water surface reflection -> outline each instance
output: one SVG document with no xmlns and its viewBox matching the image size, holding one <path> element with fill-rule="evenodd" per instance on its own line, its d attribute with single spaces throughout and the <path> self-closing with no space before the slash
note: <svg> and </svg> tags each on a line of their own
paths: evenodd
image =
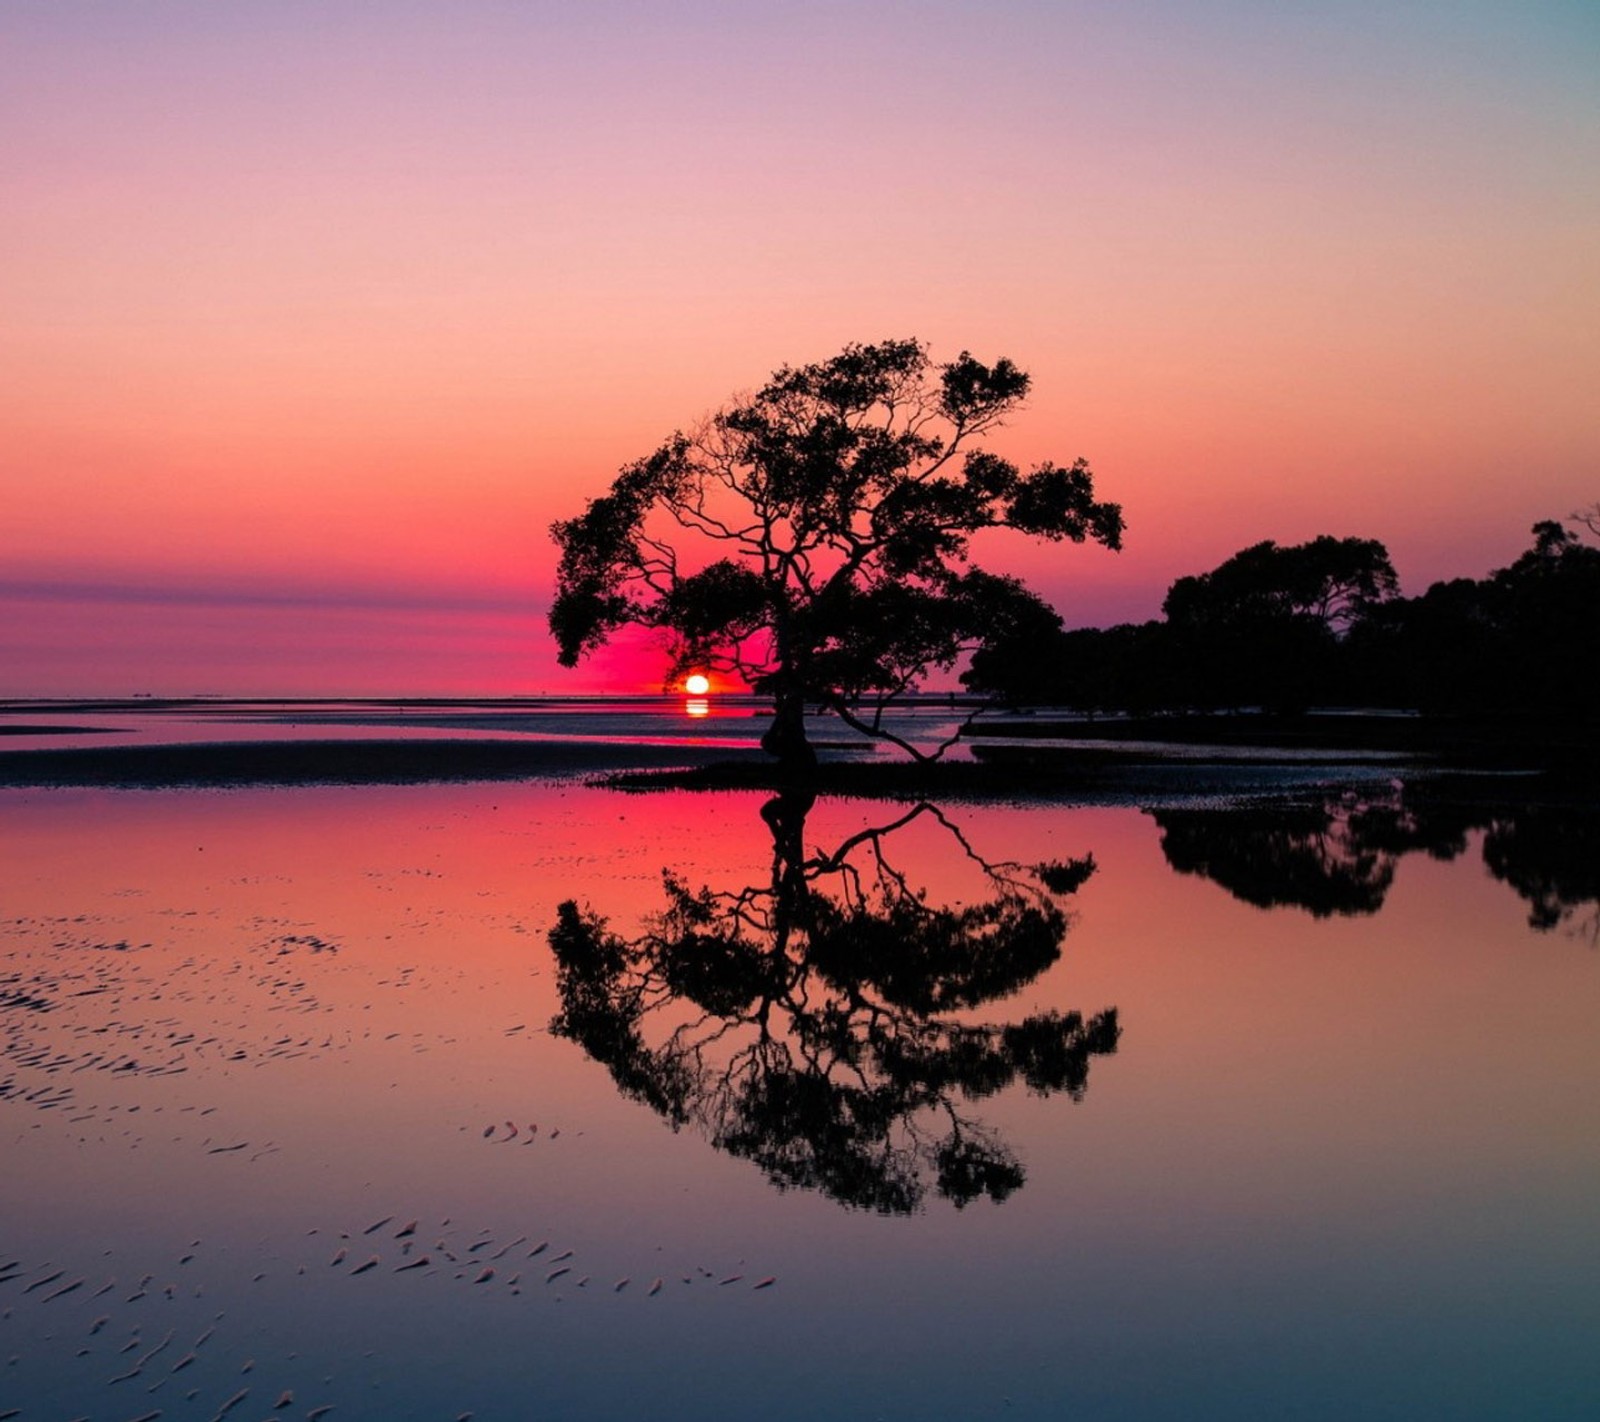
<svg viewBox="0 0 1600 1422">
<path fill-rule="evenodd" d="M 1401 860 L 1412 853 L 1447 862 L 1467 854 L 1474 834 L 1481 834 L 1480 860 L 1490 876 L 1509 885 L 1528 905 L 1528 926 L 1541 933 L 1562 927 L 1592 943 L 1600 940 L 1600 815 L 1590 806 L 1557 804 L 1498 806 L 1452 800 L 1423 782 L 1377 797 L 1338 791 L 1307 801 L 1289 801 L 1226 809 L 1164 809 L 1152 811 L 1167 861 L 1176 872 L 1209 878 L 1243 901 L 1261 908 L 1296 907 L 1317 916 L 1375 914 L 1383 905 Z"/>
<path fill-rule="evenodd" d="M 0 1411 L 36 1418 L 333 1416 L 845 1419 L 1103 1416 L 1157 1422 L 1248 1417 L 1584 1419 L 1600 1404 L 1600 955 L 1573 944 L 1595 912 L 1593 822 L 1570 807 L 1492 805 L 1427 787 L 1190 817 L 1104 804 L 783 800 L 755 793 L 623 795 L 565 777 L 488 784 L 135 791 L 0 789 Z"/>
<path fill-rule="evenodd" d="M 982 1196 L 1001 1201 L 1024 1183 L 1024 1166 L 968 1106 L 1021 1080 L 1036 1095 L 1083 1097 L 1092 1057 L 1115 1052 L 1119 1031 L 1114 1007 L 1092 1015 L 1050 1010 L 1007 1023 L 973 1020 L 974 1012 L 1013 995 L 1058 960 L 1070 920 L 1061 903 L 1094 872 L 1093 858 L 1032 864 L 984 859 L 945 811 L 925 801 L 850 835 L 828 849 L 808 849 L 804 832 L 813 797 L 794 791 L 771 798 L 760 810 L 772 842 L 770 871 L 760 883 L 694 889 L 670 870 L 664 875 L 665 906 L 631 939 L 611 932 L 605 919 L 566 900 L 550 936 L 563 1008 L 550 1025 L 606 1066 L 618 1087 L 678 1127 L 692 1124 L 721 1151 L 754 1161 L 776 1186 L 815 1189 L 847 1205 L 904 1214 L 920 1208 L 930 1187 L 959 1208 Z M 925 867 L 896 850 L 896 839 L 917 825 L 936 825 L 981 878 L 986 895 L 970 903 L 930 897 Z"/>
</svg>

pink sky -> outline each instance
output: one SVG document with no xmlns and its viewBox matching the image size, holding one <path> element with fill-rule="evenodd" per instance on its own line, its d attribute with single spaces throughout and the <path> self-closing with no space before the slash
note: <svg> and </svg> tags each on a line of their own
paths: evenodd
<svg viewBox="0 0 1600 1422">
<path fill-rule="evenodd" d="M 1384 539 L 1409 591 L 1514 559 L 1531 523 L 1600 499 L 1600 17 L 1587 5 L 1164 4 L 596 5 L 394 3 L 21 4 L 0 10 L 0 430 L 0 694 L 557 692 L 654 685 L 655 669 L 635 655 L 561 672 L 541 626 L 554 566 L 545 528 L 603 489 L 618 467 L 783 363 L 824 358 L 848 341 L 919 335 L 939 356 L 1008 354 L 1034 374 L 1035 395 L 1002 443 L 1020 461 L 1085 457 L 1128 516 L 1127 550 L 997 548 L 1076 624 L 1154 616 L 1167 584 L 1257 540 L 1352 534 Z"/>
</svg>

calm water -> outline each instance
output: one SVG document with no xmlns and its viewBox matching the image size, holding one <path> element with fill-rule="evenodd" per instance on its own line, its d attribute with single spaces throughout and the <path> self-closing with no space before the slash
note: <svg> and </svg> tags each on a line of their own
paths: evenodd
<svg viewBox="0 0 1600 1422">
<path fill-rule="evenodd" d="M 967 1418 L 1594 1417 L 1600 1403 L 1600 951 L 1592 816 L 1449 806 L 1417 789 L 1247 811 L 771 801 L 759 794 L 627 795 L 568 783 L 190 791 L 0 790 L 5 871 L 0 959 L 0 1411 L 36 1418 L 371 1417 Z"/>
</svg>

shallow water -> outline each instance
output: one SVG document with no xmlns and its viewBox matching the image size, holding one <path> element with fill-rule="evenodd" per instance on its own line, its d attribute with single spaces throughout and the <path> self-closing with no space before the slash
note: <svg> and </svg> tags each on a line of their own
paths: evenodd
<svg viewBox="0 0 1600 1422">
<path fill-rule="evenodd" d="M 1600 970 L 1590 818 L 1343 798 L 1247 812 L 767 802 L 762 794 L 635 795 L 550 783 L 220 791 L 0 790 L 6 889 L 0 907 L 0 1409 L 26 1418 L 297 1417 L 331 1405 L 334 1417 L 1049 1417 L 1592 1417 L 1600 1405 Z M 684 886 L 673 915 L 663 869 Z"/>
<path fill-rule="evenodd" d="M 378 701 L 198 701 L 183 703 L 16 703 L 0 706 L 0 752 L 91 747 L 387 738 L 413 740 L 483 738 L 616 744 L 696 744 L 735 748 L 753 747 L 767 724 L 754 697 L 640 697 L 611 699 L 534 699 L 508 702 L 414 703 Z"/>
<path fill-rule="evenodd" d="M 414 702 L 390 701 L 256 701 L 0 703 L 0 752 L 161 745 L 385 739 L 414 741 L 484 739 L 565 744 L 753 749 L 770 723 L 770 704 L 761 697 L 725 694 L 707 697 L 530 698 L 510 701 Z M 944 754 L 951 761 L 1062 751 L 1159 757 L 1168 762 L 1258 762 L 1315 769 L 1355 761 L 1368 765 L 1399 765 L 1415 758 L 1393 751 L 1225 744 L 1092 737 L 1093 720 L 1056 712 L 1048 726 L 1076 723 L 1084 732 L 1069 739 L 1048 736 L 1036 718 L 987 707 Z M 973 707 L 932 696 L 897 704 L 882 720 L 886 730 L 928 752 L 953 738 Z M 903 754 L 856 732 L 830 713 L 810 715 L 809 735 L 826 752 Z"/>
</svg>

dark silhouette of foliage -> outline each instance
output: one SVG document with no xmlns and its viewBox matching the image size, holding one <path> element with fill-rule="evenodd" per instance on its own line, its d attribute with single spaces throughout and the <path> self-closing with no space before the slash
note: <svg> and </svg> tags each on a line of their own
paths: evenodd
<svg viewBox="0 0 1600 1422">
<path fill-rule="evenodd" d="M 1177 580 L 1168 592 L 1163 621 L 1069 632 L 1039 623 L 988 642 L 974 655 L 964 681 L 971 690 L 1018 705 L 1059 705 L 1091 712 L 1157 713 L 1250 708 L 1292 714 L 1314 705 L 1410 708 L 1437 716 L 1472 717 L 1502 735 L 1556 725 L 1570 728 L 1565 745 L 1600 717 L 1590 686 L 1593 666 L 1600 664 L 1600 549 L 1584 537 L 1600 534 L 1600 504 L 1571 516 L 1576 532 L 1551 519 L 1534 525 L 1532 546 L 1512 563 L 1481 580 L 1462 578 L 1436 583 L 1416 598 L 1400 598 L 1384 546 L 1372 540 L 1320 538 L 1290 548 L 1266 542 L 1242 551 L 1209 573 Z"/>
<path fill-rule="evenodd" d="M 1424 784 L 1383 796 L 1333 795 L 1316 801 L 1220 810 L 1160 810 L 1151 812 L 1162 831 L 1162 849 L 1174 870 L 1210 878 L 1239 900 L 1263 908 L 1293 906 L 1319 917 L 1374 914 L 1381 908 L 1401 859 L 1413 852 L 1448 861 L 1466 853 L 1472 833 L 1482 832 L 1482 861 L 1491 875 L 1504 882 L 1529 904 L 1529 926 L 1541 932 L 1570 924 L 1592 939 L 1600 935 L 1600 817 L 1592 808 L 1551 806 L 1487 807 L 1431 797 Z"/>
<path fill-rule="evenodd" d="M 1394 857 L 1363 842 L 1349 805 L 1338 801 L 1258 807 L 1223 813 L 1210 810 L 1159 810 L 1152 812 L 1162 831 L 1161 846 L 1169 864 L 1178 872 L 1212 879 L 1241 901 L 1263 908 L 1293 905 L 1318 916 L 1372 914 L 1380 908 L 1394 876 Z"/>
<path fill-rule="evenodd" d="M 1375 540 L 1322 536 L 1302 545 L 1280 546 L 1268 540 L 1241 551 L 1210 572 L 1176 580 L 1164 601 L 1165 621 L 1070 632 L 1030 627 L 1024 635 L 997 638 L 976 653 L 964 680 L 971 689 L 1019 704 L 1060 704 L 1090 710 L 1147 711 L 1171 709 L 1261 707 L 1280 712 L 1300 711 L 1336 682 L 1341 643 L 1351 628 L 1396 595 L 1397 579 L 1384 546 Z"/>
<path fill-rule="evenodd" d="M 1494 876 L 1506 882 L 1530 905 L 1529 925 L 1542 932 L 1569 924 L 1593 942 L 1600 941 L 1600 815 L 1541 807 L 1518 814 L 1497 817 L 1488 827 L 1483 848 L 1484 862 Z"/>
<path fill-rule="evenodd" d="M 1438 712 L 1488 714 L 1507 718 L 1594 722 L 1596 711 L 1591 670 L 1600 656 L 1600 551 L 1552 519 L 1533 525 L 1533 547 L 1485 580 L 1460 579 L 1434 584 L 1421 597 L 1389 605 L 1352 634 L 1352 677 L 1372 701 Z"/>
<path fill-rule="evenodd" d="M 1269 539 L 1237 553 L 1209 573 L 1178 579 L 1170 588 L 1163 609 L 1169 621 L 1182 626 L 1229 626 L 1303 619 L 1340 631 L 1376 604 L 1396 594 L 1399 583 L 1384 546 L 1376 540 L 1352 538 L 1337 539 L 1324 535 L 1304 544 L 1282 547 Z"/>
<path fill-rule="evenodd" d="M 1305 544 L 1283 547 L 1267 540 L 1235 554 L 1211 572 L 1175 581 L 1163 604 L 1173 654 L 1186 678 L 1192 704 L 1207 706 L 1258 706 L 1281 712 L 1303 710 L 1329 681 L 1328 673 L 1342 635 L 1357 620 L 1397 592 L 1398 581 L 1384 546 L 1375 540 L 1321 536 Z"/>
<path fill-rule="evenodd" d="M 1352 690 L 1357 698 L 1373 705 L 1389 705 L 1438 712 L 1486 708 L 1484 672 L 1504 660 L 1507 653 L 1505 629 L 1500 627 L 1485 583 L 1463 578 L 1433 584 L 1421 596 L 1389 604 L 1352 631 L 1349 644 Z"/>
<path fill-rule="evenodd" d="M 1123 624 L 1107 629 L 1063 629 L 1042 626 L 978 648 L 961 680 L 970 690 L 1018 706 L 1039 705 L 1068 706 L 1091 712 L 1114 711 L 1150 712 L 1187 702 L 1190 698 L 1177 669 L 1170 630 L 1162 622 Z"/>
<path fill-rule="evenodd" d="M 975 1023 L 970 1013 L 1019 990 L 1057 960 L 1069 920 L 1057 900 L 1093 873 L 1092 859 L 1030 866 L 981 860 L 954 823 L 932 804 L 919 804 L 885 825 L 863 830 L 828 852 L 808 852 L 803 838 L 810 797 L 790 791 L 769 801 L 762 812 L 774 842 L 770 874 L 759 884 L 729 891 L 695 890 L 666 874 L 665 908 L 633 939 L 616 935 L 602 918 L 565 902 L 551 933 L 562 1009 L 551 1025 L 608 1069 L 622 1092 L 648 1105 L 674 1127 L 695 1126 L 719 1149 L 754 1162 L 778 1187 L 816 1189 L 849 1206 L 896 1214 L 918 1210 L 930 1189 L 960 1207 L 980 1197 L 1002 1200 L 1025 1182 L 1023 1168 L 999 1138 L 965 1108 L 1019 1080 L 1033 1093 L 1083 1096 L 1091 1057 L 1114 1052 L 1119 1034 L 1114 1008 L 1092 1016 L 1047 1011 L 1010 1024 Z M 894 860 L 892 838 L 917 823 L 940 826 L 989 887 L 991 896 L 974 903 L 932 903 Z"/>
<path fill-rule="evenodd" d="M 623 469 L 607 493 L 551 531 L 562 552 L 549 624 L 568 667 L 628 623 L 659 629 L 669 635 L 673 676 L 697 668 L 730 672 L 773 698 L 775 714 L 763 746 L 796 768 L 814 762 L 803 719 L 807 705 L 828 707 L 856 728 L 925 755 L 887 730 L 882 711 L 933 668 L 948 668 L 970 649 L 1054 616 L 1016 580 L 987 574 L 969 565 L 969 541 L 984 528 L 1006 527 L 1046 539 L 1120 546 L 1122 519 L 1118 505 L 1096 500 L 1089 466 L 1043 464 L 1026 473 L 981 445 L 983 439 L 1021 405 L 1030 378 L 1006 358 L 987 366 L 967 353 L 936 367 L 919 341 L 853 345 L 821 364 L 782 368 L 757 393 L 723 410 L 692 436 L 677 434 L 653 454 Z"/>
</svg>

